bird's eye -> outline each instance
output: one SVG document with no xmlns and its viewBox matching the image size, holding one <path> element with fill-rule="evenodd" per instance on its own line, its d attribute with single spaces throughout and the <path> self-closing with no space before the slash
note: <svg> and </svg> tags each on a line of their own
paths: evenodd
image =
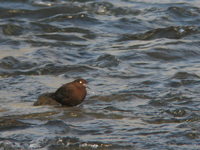
<svg viewBox="0 0 200 150">
<path fill-rule="evenodd" d="M 81 84 L 84 82 L 80 81 L 78 82 Z"/>
</svg>

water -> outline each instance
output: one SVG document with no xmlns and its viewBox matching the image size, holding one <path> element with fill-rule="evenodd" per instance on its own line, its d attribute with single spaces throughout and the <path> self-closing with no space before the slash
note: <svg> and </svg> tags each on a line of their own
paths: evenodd
<svg viewBox="0 0 200 150">
<path fill-rule="evenodd" d="M 0 0 L 0 96 L 0 149 L 18 150 L 22 149 L 26 150 L 37 149 L 43 150 L 82 149 L 113 150 L 130 149 L 143 150 L 147 149 L 158 150 L 163 149 L 200 150 L 200 98 L 200 68 L 200 0 L 150 0 L 114 0 L 108 1 L 74 0 L 69 1 L 61 0 Z M 47 106 L 34 107 L 33 104 L 41 93 L 54 91 L 63 84 L 71 81 L 79 77 L 88 80 L 90 88 L 86 100 L 79 106 L 70 108 Z"/>
</svg>

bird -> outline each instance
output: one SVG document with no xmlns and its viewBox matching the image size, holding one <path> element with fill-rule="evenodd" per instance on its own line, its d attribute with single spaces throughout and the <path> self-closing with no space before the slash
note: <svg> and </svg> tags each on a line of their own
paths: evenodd
<svg viewBox="0 0 200 150">
<path fill-rule="evenodd" d="M 83 102 L 87 94 L 87 89 L 86 91 L 87 85 L 87 81 L 84 79 L 81 78 L 65 84 L 58 88 L 55 92 L 51 93 L 45 93 L 39 96 L 37 100 L 34 104 L 34 106 L 43 105 L 59 105 L 68 106 L 70 107 L 78 105 Z"/>
</svg>

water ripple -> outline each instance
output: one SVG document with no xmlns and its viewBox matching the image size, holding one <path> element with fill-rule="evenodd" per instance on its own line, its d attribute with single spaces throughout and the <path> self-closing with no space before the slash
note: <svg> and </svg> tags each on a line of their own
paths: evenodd
<svg viewBox="0 0 200 150">
<path fill-rule="evenodd" d="M 0 104 L 0 149 L 18 150 L 23 149 L 47 149 L 51 150 L 70 149 L 104 149 L 108 150 L 135 149 L 178 149 L 183 150 L 187 149 L 198 150 L 199 146 L 200 105 L 199 101 L 200 77 L 199 63 L 200 51 L 200 30 L 199 26 L 200 18 L 199 0 L 179 0 L 175 2 L 171 0 L 162 1 L 152 0 L 140 0 L 136 1 L 128 0 L 103 1 L 81 0 L 14 0 L 9 0 L 0 2 L 0 57 Z M 53 92 L 62 85 L 80 77 L 87 80 L 90 88 L 84 102 L 80 105 L 75 107 L 49 106 L 32 106 L 38 96 L 46 92 Z"/>
</svg>

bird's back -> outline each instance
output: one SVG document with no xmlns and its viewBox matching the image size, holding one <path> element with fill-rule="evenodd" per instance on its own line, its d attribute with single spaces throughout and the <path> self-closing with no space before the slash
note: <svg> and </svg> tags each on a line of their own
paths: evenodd
<svg viewBox="0 0 200 150">
<path fill-rule="evenodd" d="M 77 87 L 70 83 L 69 83 L 67 84 L 66 84 L 60 87 L 54 94 L 54 98 L 55 100 L 63 105 L 70 106 L 74 106 L 80 104 L 84 99 L 86 95 L 86 90 L 84 89 L 77 88 Z"/>
</svg>

